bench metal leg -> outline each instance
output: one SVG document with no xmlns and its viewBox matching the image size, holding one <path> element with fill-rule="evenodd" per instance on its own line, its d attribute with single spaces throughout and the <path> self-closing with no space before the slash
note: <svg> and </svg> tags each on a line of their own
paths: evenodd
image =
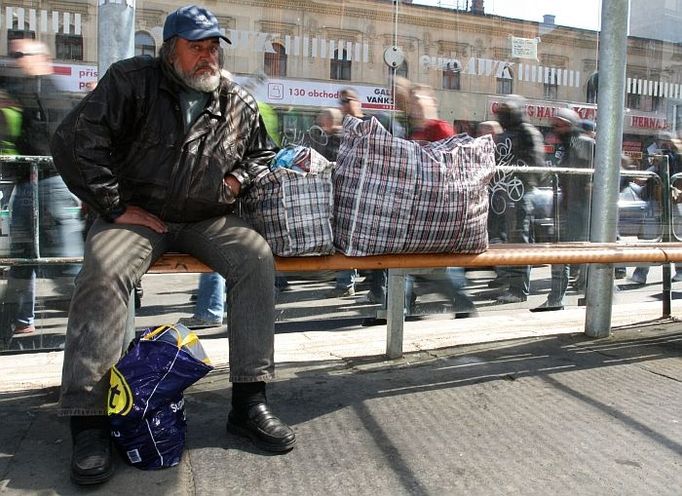
<svg viewBox="0 0 682 496">
<path fill-rule="evenodd" d="M 594 264 L 589 266 L 588 275 L 588 281 L 585 296 L 586 301 L 585 334 L 590 337 L 601 338 L 609 336 L 611 329 L 614 282 L 613 264 Z"/>
<path fill-rule="evenodd" d="M 387 335 L 386 354 L 388 358 L 398 358 L 402 356 L 403 344 L 404 310 L 405 288 L 405 271 L 401 269 L 388 269 L 388 276 L 387 301 Z"/>
</svg>

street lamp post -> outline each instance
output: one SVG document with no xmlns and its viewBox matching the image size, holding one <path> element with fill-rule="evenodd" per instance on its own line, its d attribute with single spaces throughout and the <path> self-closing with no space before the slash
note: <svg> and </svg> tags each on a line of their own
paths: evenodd
<svg viewBox="0 0 682 496">
<path fill-rule="evenodd" d="M 135 0 L 98 0 L 98 41 L 97 46 L 98 74 L 100 79 L 111 65 L 117 61 L 134 56 L 134 34 Z"/>
</svg>

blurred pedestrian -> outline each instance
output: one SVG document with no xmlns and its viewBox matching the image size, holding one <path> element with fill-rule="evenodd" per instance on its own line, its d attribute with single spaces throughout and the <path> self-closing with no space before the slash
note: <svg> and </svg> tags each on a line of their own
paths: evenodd
<svg viewBox="0 0 682 496">
<path fill-rule="evenodd" d="M 348 115 L 355 117 L 362 120 L 367 120 L 372 117 L 364 114 L 362 110 L 362 104 L 356 91 L 351 88 L 342 88 L 339 93 L 339 108 L 343 116 Z M 328 297 L 349 297 L 355 295 L 355 288 L 358 277 L 358 273 L 356 269 L 345 270 L 337 271 L 336 278 L 335 288 L 330 291 Z M 328 150 L 329 155 L 334 157 L 334 161 L 336 161 L 336 156 L 332 150 Z M 373 281 L 375 276 L 370 275 L 370 281 Z M 335 152 L 338 153 L 338 146 Z M 336 126 L 332 122 L 331 126 Z M 378 284 L 382 284 L 379 280 Z"/>
<path fill-rule="evenodd" d="M 504 131 L 499 137 L 496 156 L 497 164 L 521 167 L 527 166 L 536 167 L 544 166 L 544 146 L 541 133 L 525 119 L 525 100 L 518 96 L 511 96 L 498 106 L 496 112 L 497 119 Z M 537 173 L 517 173 L 509 176 L 508 180 L 514 187 L 514 195 L 509 196 L 514 203 L 514 216 L 505 216 L 500 233 L 495 234 L 501 239 L 507 242 L 528 244 L 533 242 L 533 190 L 538 184 Z M 506 291 L 496 298 L 498 303 L 516 303 L 526 301 L 530 290 L 530 265 L 497 269 L 498 277 L 488 285 L 492 287 L 506 287 Z"/>
<path fill-rule="evenodd" d="M 336 162 L 339 148 L 343 134 L 343 129 L 342 125 L 343 117 L 343 113 L 337 108 L 326 108 L 321 110 L 316 119 L 317 124 L 324 133 L 319 142 L 316 142 L 313 147 L 317 151 L 330 162 Z"/>
<path fill-rule="evenodd" d="M 476 136 L 483 136 L 488 134 L 492 137 L 495 142 L 497 142 L 500 136 L 504 132 L 499 122 L 494 120 L 489 121 L 484 121 L 479 123 L 476 130 Z"/>
<path fill-rule="evenodd" d="M 663 169 L 667 163 L 670 177 L 682 172 L 682 148 L 679 141 L 670 132 L 661 132 L 654 143 L 648 148 L 654 153 L 647 157 L 648 166 L 645 170 L 657 174 L 659 178 L 663 176 Z M 662 202 L 661 185 L 653 178 L 633 180 L 639 191 L 639 197 L 647 202 L 647 214 L 640 233 L 641 238 L 649 240 L 657 238 L 662 232 L 662 226 L 660 220 L 662 216 Z M 671 181 L 671 196 L 670 194 L 673 232 L 673 236 L 682 234 L 682 197 L 674 192 L 677 188 L 673 188 L 678 181 Z M 629 279 L 632 283 L 640 285 L 646 284 L 650 266 L 637 266 Z M 682 281 L 682 264 L 675 264 L 675 273 L 671 279 L 675 282 Z"/>
<path fill-rule="evenodd" d="M 591 175 L 559 174 L 559 186 L 562 193 L 559 206 L 558 241 L 588 241 L 592 185 Z M 556 166 L 574 168 L 591 168 L 593 164 L 595 141 L 582 131 L 578 114 L 571 109 L 561 107 L 551 119 L 553 132 L 559 140 L 555 152 Z M 564 306 L 563 299 L 566 293 L 572 269 L 566 263 L 551 266 L 551 287 L 546 302 L 530 311 L 536 312 L 562 310 Z M 575 285 L 578 290 L 583 290 L 587 280 L 586 266 L 578 266 L 575 276 Z"/>
<path fill-rule="evenodd" d="M 2 176 L 14 178 L 15 184 L 10 201 L 11 234 L 10 247 L 11 256 L 21 258 L 52 257 L 80 257 L 83 253 L 83 223 L 80 217 L 80 202 L 68 189 L 54 167 L 42 165 L 39 170 L 37 191 L 31 180 L 30 164 L 5 164 Z M 49 139 L 66 112 L 64 95 L 54 84 L 52 58 L 45 43 L 31 39 L 14 39 L 9 44 L 10 63 L 0 73 L 0 86 L 14 103 L 12 123 L 16 152 L 21 155 L 50 156 Z M 3 329 L 2 334 L 32 334 L 35 330 L 36 273 L 57 280 L 56 291 L 70 295 L 73 279 L 79 270 L 76 265 L 41 267 L 31 266 L 15 266 L 10 269 L 3 311 L 3 325 L 11 330 Z M 36 226 L 33 208 L 35 198 L 39 207 L 37 218 L 38 244 L 35 239 Z M 3 116 L 7 123 L 9 107 L 5 106 Z"/>
<path fill-rule="evenodd" d="M 415 280 L 428 283 L 438 292 L 446 296 L 452 305 L 456 317 L 461 318 L 476 316 L 478 312 L 473 302 L 464 290 L 467 282 L 464 269 L 460 267 L 449 267 L 445 269 L 435 269 L 429 273 L 415 277 L 406 277 L 405 299 L 408 314 L 413 313 L 413 306 L 416 300 L 413 285 Z M 432 88 L 422 84 L 415 84 L 411 86 L 409 102 L 409 128 L 411 132 L 409 139 L 420 141 L 436 141 L 448 138 L 455 135 L 452 125 L 438 117 L 438 104 Z"/>
</svg>

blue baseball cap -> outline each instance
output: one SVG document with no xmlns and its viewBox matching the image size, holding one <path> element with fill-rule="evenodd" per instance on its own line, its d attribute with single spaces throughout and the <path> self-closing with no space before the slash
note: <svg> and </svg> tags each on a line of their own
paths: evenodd
<svg viewBox="0 0 682 496">
<path fill-rule="evenodd" d="M 217 37 L 231 43 L 229 39 L 221 33 L 219 23 L 217 19 L 213 13 L 206 9 L 195 5 L 190 5 L 178 9 L 167 17 L 164 24 L 163 35 L 163 40 L 166 41 L 175 36 L 178 36 L 186 40 L 194 41 Z"/>
</svg>

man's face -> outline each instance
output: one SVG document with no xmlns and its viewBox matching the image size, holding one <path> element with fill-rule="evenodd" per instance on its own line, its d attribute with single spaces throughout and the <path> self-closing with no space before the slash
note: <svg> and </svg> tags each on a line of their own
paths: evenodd
<svg viewBox="0 0 682 496">
<path fill-rule="evenodd" d="M 52 74 L 53 70 L 50 56 L 47 48 L 44 43 L 29 39 L 15 39 L 10 42 L 9 51 L 9 56 L 16 60 L 16 65 L 26 76 L 39 76 Z"/>
<path fill-rule="evenodd" d="M 553 118 L 551 122 L 552 122 L 552 128 L 555 134 L 562 136 L 570 133 L 572 129 L 571 124 L 563 119 Z"/>
<path fill-rule="evenodd" d="M 207 92 L 212 92 L 218 87 L 220 79 L 220 71 L 219 60 L 220 46 L 218 38 L 211 38 L 203 40 L 193 41 L 186 40 L 182 38 L 178 38 L 176 45 L 175 57 L 173 61 L 173 65 L 177 73 L 188 86 L 198 91 Z"/>
<path fill-rule="evenodd" d="M 356 117 L 362 117 L 361 103 L 355 97 L 346 94 L 341 96 L 339 101 L 341 110 L 344 115 L 347 114 Z"/>
</svg>

